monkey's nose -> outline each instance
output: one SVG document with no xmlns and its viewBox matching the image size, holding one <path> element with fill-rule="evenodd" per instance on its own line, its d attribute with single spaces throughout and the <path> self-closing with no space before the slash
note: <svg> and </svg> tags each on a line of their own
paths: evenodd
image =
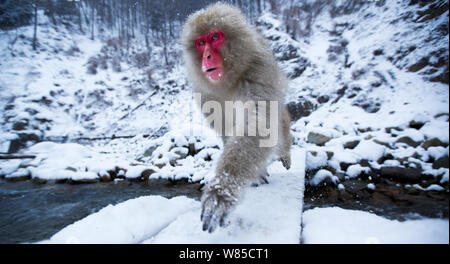
<svg viewBox="0 0 450 264">
<path fill-rule="evenodd" d="M 206 44 L 205 50 L 204 51 L 203 56 L 204 60 L 206 58 L 208 60 L 212 59 L 212 51 L 210 46 L 208 45 L 210 44 Z"/>
</svg>

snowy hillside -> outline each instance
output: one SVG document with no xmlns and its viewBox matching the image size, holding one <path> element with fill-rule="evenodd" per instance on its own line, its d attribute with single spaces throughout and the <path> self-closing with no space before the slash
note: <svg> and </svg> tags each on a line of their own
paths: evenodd
<svg viewBox="0 0 450 264">
<path fill-rule="evenodd" d="M 291 79 L 288 95 L 289 108 L 294 120 L 292 128 L 296 143 L 310 149 L 309 170 L 326 167 L 336 176 L 356 177 L 367 168 L 378 171 L 381 165 L 412 167 L 421 169 L 422 173 L 438 178 L 442 184 L 448 181 L 448 170 L 433 167 L 433 162 L 448 156 L 448 84 L 437 82 L 439 74 L 448 73 L 448 33 L 441 30 L 448 22 L 447 11 L 435 17 L 422 15 L 436 7 L 428 5 L 423 7 L 402 2 L 391 1 L 381 6 L 364 4 L 358 12 L 334 17 L 325 9 L 316 18 L 309 36 L 295 42 L 283 30 L 283 24 L 272 14 L 264 13 L 257 23 L 272 47 L 283 69 Z M 30 42 L 31 27 L 23 27 L 14 32 L 2 32 L 2 98 L 2 152 L 14 152 L 28 145 L 48 139 L 63 142 L 79 141 L 85 138 L 96 138 L 118 136 L 162 136 L 169 128 L 170 134 L 178 133 L 189 136 L 193 129 L 180 125 L 193 118 L 196 124 L 200 124 L 198 111 L 185 102 L 192 100 L 180 63 L 168 70 L 157 68 L 162 59 L 156 46 L 143 71 L 136 63 L 143 47 L 136 43 L 133 54 L 115 62 L 119 52 L 114 39 L 110 39 L 105 43 L 91 40 L 66 28 L 52 26 L 45 15 L 41 14 L 39 35 L 43 38 L 38 52 L 31 51 Z M 130 152 L 129 161 L 142 157 L 148 148 L 161 145 L 161 139 L 151 143 L 146 140 L 114 140 L 99 146 L 104 153 Z M 410 70 L 424 57 L 436 62 L 427 64 L 420 70 Z M 218 141 L 205 143 L 213 148 L 201 154 L 211 156 L 220 145 Z M 366 161 L 362 169 L 347 171 L 350 164 L 361 163 L 361 159 Z M 196 150 L 180 149 L 178 155 L 185 157 L 188 152 L 200 152 Z M 163 158 L 152 155 L 154 165 L 161 164 Z M 175 147 L 188 147 L 188 142 L 180 143 L 178 139 Z M 172 154 L 165 162 L 175 159 Z M 165 149 L 177 152 L 172 146 Z M 173 52 L 180 52 L 176 44 Z M 133 144 L 132 149 L 123 145 Z"/>
<path fill-rule="evenodd" d="M 346 190 L 353 194 L 353 199 L 373 198 L 380 187 L 383 199 L 404 199 L 410 202 L 411 197 L 401 197 L 402 193 L 413 193 L 417 190 L 430 190 L 447 193 L 442 195 L 448 202 L 448 192 L 449 129 L 448 116 L 449 98 L 448 75 L 448 3 L 441 1 L 429 5 L 408 3 L 404 1 L 388 1 L 383 5 L 365 5 L 358 12 L 331 17 L 331 13 L 323 12 L 316 18 L 310 38 L 298 44 L 309 64 L 301 76 L 291 82 L 290 91 L 293 110 L 298 108 L 309 115 L 300 119 L 291 126 L 299 145 L 305 146 L 308 150 L 307 162 L 310 186 L 331 185 L 338 188 L 338 199 L 351 200 L 343 194 Z M 397 185 L 400 194 L 385 193 L 387 186 Z"/>
<path fill-rule="evenodd" d="M 449 24 L 448 1 L 365 1 L 356 8 L 347 11 L 345 1 L 337 1 L 314 10 L 314 1 L 304 1 L 306 12 L 315 13 L 303 36 L 294 38 L 288 31 L 282 15 L 266 10 L 256 19 L 255 24 L 273 50 L 281 68 L 290 79 L 287 95 L 288 108 L 292 118 L 291 129 L 295 145 L 306 150 L 305 207 L 305 219 L 317 219 L 321 212 L 313 207 L 337 205 L 355 209 L 367 209 L 381 215 L 388 213 L 389 209 L 379 207 L 399 201 L 401 216 L 389 214 L 389 218 L 403 219 L 410 212 L 420 218 L 424 216 L 448 218 L 449 176 Z M 40 40 L 36 52 L 32 48 L 33 25 L 0 31 L 0 151 L 2 155 L 29 155 L 25 159 L 0 159 L 0 177 L 13 181 L 32 180 L 36 182 L 81 183 L 120 181 L 146 182 L 161 179 L 173 182 L 204 183 L 214 176 L 214 168 L 222 150 L 221 140 L 202 124 L 203 119 L 193 103 L 191 90 L 184 73 L 179 44 L 175 40 L 168 45 L 169 53 L 174 60 L 165 65 L 162 44 L 153 39 L 151 52 L 147 54 L 143 40 L 134 39 L 125 55 L 121 41 L 107 33 L 93 40 L 70 23 L 55 26 L 43 12 L 39 12 L 38 36 Z M 309 227 L 306 242 L 325 242 L 317 236 L 318 225 Z M 421 242 L 415 238 L 385 241 Z M 300 28 L 307 22 L 297 21 Z M 436 222 L 438 231 L 443 222 Z M 325 214 L 338 213 L 330 209 Z"/>
</svg>

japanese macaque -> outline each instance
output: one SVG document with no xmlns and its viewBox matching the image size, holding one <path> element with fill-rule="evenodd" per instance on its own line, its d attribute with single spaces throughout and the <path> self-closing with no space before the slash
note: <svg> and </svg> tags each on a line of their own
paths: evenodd
<svg viewBox="0 0 450 264">
<path fill-rule="evenodd" d="M 266 165 L 273 154 L 277 154 L 285 168 L 290 168 L 290 151 L 291 141 L 289 116 L 284 101 L 287 79 L 278 67 L 272 52 L 261 35 L 247 22 L 239 9 L 228 4 L 216 3 L 189 16 L 183 28 L 182 38 L 183 52 L 188 78 L 192 85 L 195 93 L 200 95 L 201 99 L 197 101 L 200 109 L 209 102 L 214 102 L 219 108 L 214 108 L 215 122 L 214 128 L 221 135 L 224 142 L 224 150 L 216 168 L 215 177 L 205 185 L 201 199 L 202 207 L 201 217 L 203 230 L 213 232 L 218 225 L 224 226 L 225 218 L 242 196 L 245 188 L 250 185 L 267 182 Z M 230 104 L 245 106 L 243 111 L 231 110 L 231 118 L 226 106 Z M 262 132 L 266 127 L 266 120 L 270 120 L 272 136 Z M 263 140 L 272 138 L 272 143 L 262 144 Z M 239 120 L 239 113 L 246 115 Z M 218 114 L 217 109 L 225 109 Z M 256 121 L 260 122 L 256 130 Z M 260 117 L 264 117 L 263 122 Z"/>
</svg>

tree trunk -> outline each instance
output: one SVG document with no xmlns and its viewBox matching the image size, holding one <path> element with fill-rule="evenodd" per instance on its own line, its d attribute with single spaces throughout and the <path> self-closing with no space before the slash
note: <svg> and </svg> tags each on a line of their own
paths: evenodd
<svg viewBox="0 0 450 264">
<path fill-rule="evenodd" d="M 78 9 L 78 21 L 80 33 L 81 31 L 83 34 L 82 20 L 82 8 L 80 3 L 75 3 L 75 5 Z"/>
<path fill-rule="evenodd" d="M 168 45 L 167 27 L 167 23 L 165 21 L 163 24 L 162 40 L 163 42 L 163 56 L 164 54 L 165 63 L 168 67 L 169 64 L 168 59 L 167 45 Z"/>
<path fill-rule="evenodd" d="M 34 6 L 34 26 L 33 43 L 33 50 L 36 50 L 37 48 L 37 4 L 35 1 Z"/>
<path fill-rule="evenodd" d="M 272 13 L 277 14 L 278 14 L 277 2 L 274 0 L 269 0 L 269 2 L 271 9 Z"/>
<path fill-rule="evenodd" d="M 91 40 L 92 40 L 96 39 L 94 37 L 94 32 L 95 16 L 95 9 L 93 6 L 91 9 Z"/>
<path fill-rule="evenodd" d="M 37 156 L 33 155 L 18 155 L 0 154 L 0 160 L 13 159 L 33 159 Z"/>
</svg>

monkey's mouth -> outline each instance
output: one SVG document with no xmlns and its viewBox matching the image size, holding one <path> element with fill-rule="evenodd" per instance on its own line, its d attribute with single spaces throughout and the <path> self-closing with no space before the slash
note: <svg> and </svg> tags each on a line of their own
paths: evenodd
<svg viewBox="0 0 450 264">
<path fill-rule="evenodd" d="M 218 69 L 218 67 L 214 67 L 216 68 L 211 68 L 207 69 L 206 73 L 207 72 L 211 72 L 214 71 Z"/>
<path fill-rule="evenodd" d="M 213 81 L 218 81 L 222 76 L 222 71 L 221 67 L 214 67 L 207 69 L 205 72 L 205 74 L 208 78 L 209 79 Z"/>
</svg>

